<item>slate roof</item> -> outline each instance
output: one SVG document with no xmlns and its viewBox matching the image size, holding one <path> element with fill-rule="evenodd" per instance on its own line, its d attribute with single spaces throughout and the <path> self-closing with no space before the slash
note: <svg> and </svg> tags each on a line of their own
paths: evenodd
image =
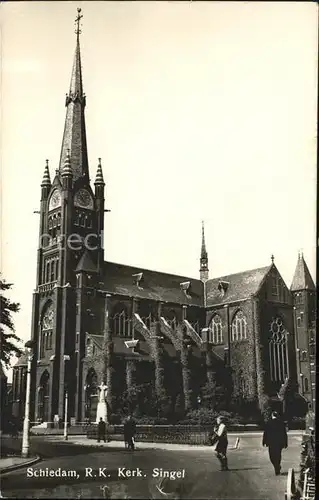
<svg viewBox="0 0 319 500">
<path fill-rule="evenodd" d="M 196 279 L 169 274 L 110 262 L 104 262 L 104 288 L 108 293 L 119 294 L 144 299 L 148 299 L 172 303 L 176 303 L 188 305 L 203 306 L 203 283 L 198 279 Z M 187 295 L 181 289 L 180 283 L 189 281 L 191 284 Z M 143 277 L 138 287 L 133 275 L 143 273 Z"/>
<path fill-rule="evenodd" d="M 245 299 L 257 293 L 261 285 L 272 265 L 255 269 L 208 280 L 206 284 L 207 300 L 207 306 L 221 304 L 225 304 Z M 223 296 L 218 287 L 221 281 L 229 283 L 225 294 Z"/>
<path fill-rule="evenodd" d="M 290 286 L 291 291 L 304 290 L 315 290 L 315 285 L 311 276 L 309 270 L 302 254 L 299 254 L 297 264 L 292 282 L 291 287 Z"/>
</svg>

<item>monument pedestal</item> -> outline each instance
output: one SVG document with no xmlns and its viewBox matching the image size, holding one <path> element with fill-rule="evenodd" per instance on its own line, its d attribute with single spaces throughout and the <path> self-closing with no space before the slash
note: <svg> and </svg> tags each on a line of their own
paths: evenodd
<svg viewBox="0 0 319 500">
<path fill-rule="evenodd" d="M 100 420 L 101 417 L 105 423 L 108 424 L 107 411 L 107 403 L 104 401 L 99 401 L 97 405 L 96 423 L 98 423 Z"/>
</svg>

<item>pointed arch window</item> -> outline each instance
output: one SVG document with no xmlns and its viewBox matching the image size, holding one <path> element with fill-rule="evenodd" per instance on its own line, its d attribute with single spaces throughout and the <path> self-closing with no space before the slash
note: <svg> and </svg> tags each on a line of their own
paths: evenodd
<svg viewBox="0 0 319 500">
<path fill-rule="evenodd" d="M 270 325 L 269 353 L 270 369 L 270 377 L 273 382 L 277 382 L 284 383 L 285 379 L 289 376 L 289 364 L 288 359 L 287 336 L 287 332 L 284 326 L 283 322 L 281 318 L 278 317 L 273 319 Z"/>
<path fill-rule="evenodd" d="M 52 217 L 49 217 L 48 222 L 48 228 L 51 229 L 52 229 L 53 225 Z"/>
<path fill-rule="evenodd" d="M 309 392 L 309 382 L 307 377 L 305 377 L 304 380 L 304 390 L 306 393 Z"/>
<path fill-rule="evenodd" d="M 45 309 L 43 313 L 40 325 L 41 330 L 40 335 L 40 348 L 39 350 L 40 354 L 40 358 L 44 358 L 46 349 L 51 349 L 52 347 L 53 328 L 54 324 L 54 308 L 52 303 L 49 304 Z"/>
<path fill-rule="evenodd" d="M 222 344 L 223 342 L 223 333 L 222 322 L 221 317 L 217 314 L 215 315 L 214 315 L 211 321 L 210 328 L 210 342 L 214 343 L 215 344 Z"/>
<path fill-rule="evenodd" d="M 242 311 L 238 311 L 234 317 L 232 323 L 232 328 L 231 337 L 232 341 L 239 341 L 247 339 L 247 321 L 246 317 Z"/>
<path fill-rule="evenodd" d="M 274 274 L 271 277 L 271 285 L 272 295 L 274 296 L 278 296 L 279 294 L 279 285 L 278 276 Z"/>
<path fill-rule="evenodd" d="M 115 310 L 113 315 L 112 322 L 112 327 L 113 335 L 118 336 L 125 337 L 129 337 L 130 335 L 130 320 L 127 313 L 125 306 L 121 305 L 119 305 Z"/>
</svg>

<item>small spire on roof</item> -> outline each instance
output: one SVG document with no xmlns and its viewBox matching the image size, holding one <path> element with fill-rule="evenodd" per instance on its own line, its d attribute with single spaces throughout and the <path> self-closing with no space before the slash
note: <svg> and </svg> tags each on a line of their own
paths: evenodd
<svg viewBox="0 0 319 500">
<path fill-rule="evenodd" d="M 50 160 L 46 159 L 46 163 L 45 167 L 42 182 L 40 187 L 51 186 L 51 183 L 49 169 L 49 161 Z"/>
<path fill-rule="evenodd" d="M 70 149 L 67 149 L 67 153 L 64 164 L 63 169 L 61 175 L 64 176 L 72 176 L 71 162 L 70 157 Z"/>
<path fill-rule="evenodd" d="M 274 263 L 274 256 L 272 253 L 271 258 L 272 263 Z"/>
<path fill-rule="evenodd" d="M 105 185 L 104 179 L 103 176 L 101 161 L 101 158 L 99 158 L 98 161 L 99 162 L 98 164 L 96 177 L 94 185 Z"/>
</svg>

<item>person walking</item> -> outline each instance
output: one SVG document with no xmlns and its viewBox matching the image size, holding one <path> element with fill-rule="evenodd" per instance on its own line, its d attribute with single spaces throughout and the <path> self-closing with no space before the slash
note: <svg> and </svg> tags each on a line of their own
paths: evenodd
<svg viewBox="0 0 319 500">
<path fill-rule="evenodd" d="M 128 449 L 129 449 L 133 451 L 134 449 L 134 438 L 136 431 L 136 425 L 131 415 L 129 415 L 124 424 L 124 440 L 126 445 L 127 443 Z"/>
<path fill-rule="evenodd" d="M 273 411 L 270 419 L 267 423 L 263 434 L 263 438 L 262 445 L 268 447 L 270 461 L 274 468 L 276 475 L 280 475 L 281 469 L 281 460 L 282 448 L 286 449 L 288 446 L 288 442 L 286 426 L 284 422 L 279 417 L 278 413 L 275 411 Z"/>
<path fill-rule="evenodd" d="M 100 421 L 98 423 L 98 438 L 97 440 L 99 443 L 102 438 L 106 443 L 106 424 L 103 420 L 101 416 L 100 419 Z"/>
<path fill-rule="evenodd" d="M 216 443 L 215 451 L 218 459 L 221 465 L 221 471 L 227 471 L 229 470 L 228 466 L 227 451 L 228 444 L 227 429 L 225 424 L 225 420 L 223 416 L 219 416 L 217 419 L 217 425 L 214 429 L 211 439 L 212 446 Z"/>
</svg>

